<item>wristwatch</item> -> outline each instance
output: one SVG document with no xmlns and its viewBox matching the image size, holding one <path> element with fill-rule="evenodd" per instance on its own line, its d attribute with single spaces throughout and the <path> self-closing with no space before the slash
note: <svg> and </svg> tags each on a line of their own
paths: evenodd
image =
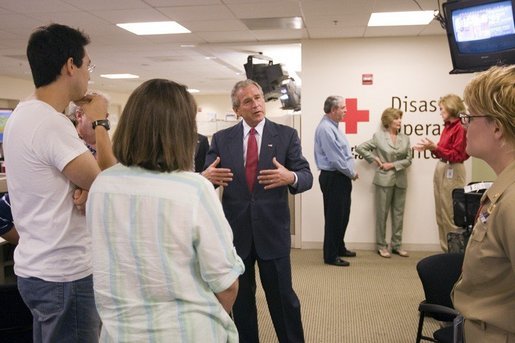
<svg viewBox="0 0 515 343">
<path fill-rule="evenodd" d="M 92 122 L 92 128 L 94 129 L 98 126 L 102 126 L 107 130 L 111 129 L 110 128 L 110 124 L 108 119 L 105 119 L 101 120 L 97 120 Z"/>
</svg>

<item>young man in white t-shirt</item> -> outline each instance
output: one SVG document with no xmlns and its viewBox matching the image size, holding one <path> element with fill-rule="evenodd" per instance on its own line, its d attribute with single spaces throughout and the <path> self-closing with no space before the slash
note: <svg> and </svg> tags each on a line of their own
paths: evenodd
<svg viewBox="0 0 515 343">
<path fill-rule="evenodd" d="M 72 123 L 63 113 L 70 101 L 77 101 L 84 97 L 87 90 L 91 61 L 85 49 L 90 39 L 79 31 L 63 25 L 53 24 L 38 28 L 29 38 L 27 54 L 36 88 L 33 98 L 19 104 L 7 122 L 4 135 L 4 147 L 7 175 L 7 180 L 13 215 L 20 238 L 14 256 L 18 287 L 23 298 L 34 316 L 34 342 L 98 342 L 100 322 L 95 306 L 92 286 L 91 241 L 86 225 L 83 210 L 89 188 L 100 170 L 94 158 L 78 135 Z M 107 136 L 108 124 L 106 119 L 107 105 L 105 99 L 93 95 L 91 101 L 84 105 L 86 113 L 94 123 L 95 130 L 99 136 Z"/>
</svg>

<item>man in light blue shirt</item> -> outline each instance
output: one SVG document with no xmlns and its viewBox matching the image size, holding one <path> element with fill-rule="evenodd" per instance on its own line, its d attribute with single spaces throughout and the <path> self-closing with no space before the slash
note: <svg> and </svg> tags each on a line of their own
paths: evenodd
<svg viewBox="0 0 515 343">
<path fill-rule="evenodd" d="M 320 171 L 319 182 L 323 194 L 325 223 L 324 230 L 324 263 L 339 266 L 350 266 L 349 262 L 342 258 L 346 257 L 355 257 L 356 253 L 347 249 L 344 242 L 344 237 L 349 219 L 351 203 L 352 180 L 356 180 L 359 176 L 355 169 L 354 160 L 350 150 L 349 144 L 345 136 L 338 128 L 339 123 L 346 114 L 345 99 L 339 96 L 330 96 L 325 100 L 324 107 L 325 114 L 318 126 L 315 133 L 315 142 L 314 153 L 317 166 Z"/>
</svg>

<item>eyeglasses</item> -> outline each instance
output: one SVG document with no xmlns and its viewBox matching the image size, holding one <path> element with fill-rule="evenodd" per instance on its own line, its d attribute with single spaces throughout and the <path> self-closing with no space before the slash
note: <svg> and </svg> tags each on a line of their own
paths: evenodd
<svg viewBox="0 0 515 343">
<path fill-rule="evenodd" d="M 469 125 L 472 120 L 472 118 L 487 117 L 492 117 L 489 115 L 476 115 L 474 116 L 467 113 L 460 113 L 459 116 L 460 120 L 463 125 Z"/>
<path fill-rule="evenodd" d="M 88 68 L 88 72 L 92 73 L 94 70 L 96 66 L 97 65 L 91 64 L 89 66 L 88 64 L 87 70 Z"/>
</svg>

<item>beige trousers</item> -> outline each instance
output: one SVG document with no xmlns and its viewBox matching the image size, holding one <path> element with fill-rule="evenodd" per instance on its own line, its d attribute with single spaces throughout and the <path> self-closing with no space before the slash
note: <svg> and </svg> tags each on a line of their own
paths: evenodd
<svg viewBox="0 0 515 343">
<path fill-rule="evenodd" d="M 515 343 L 515 333 L 510 333 L 493 326 L 481 322 L 466 320 L 465 321 L 464 331 L 465 335 L 465 343 Z"/>
<path fill-rule="evenodd" d="M 433 181 L 435 205 L 436 219 L 439 232 L 439 238 L 441 247 L 444 252 L 448 251 L 447 243 L 447 233 L 458 228 L 454 223 L 453 218 L 453 211 L 452 190 L 456 188 L 463 188 L 465 185 L 466 172 L 463 163 L 447 163 L 440 161 L 438 161 L 435 169 Z"/>
<path fill-rule="evenodd" d="M 387 247 L 388 245 L 386 241 L 386 225 L 389 212 L 391 213 L 391 217 L 392 233 L 390 242 L 391 248 L 396 250 L 401 249 L 402 242 L 403 220 L 406 195 L 406 188 L 400 188 L 395 186 L 389 187 L 384 187 L 375 185 L 375 196 L 376 218 L 376 239 L 377 249 L 379 250 Z"/>
</svg>

